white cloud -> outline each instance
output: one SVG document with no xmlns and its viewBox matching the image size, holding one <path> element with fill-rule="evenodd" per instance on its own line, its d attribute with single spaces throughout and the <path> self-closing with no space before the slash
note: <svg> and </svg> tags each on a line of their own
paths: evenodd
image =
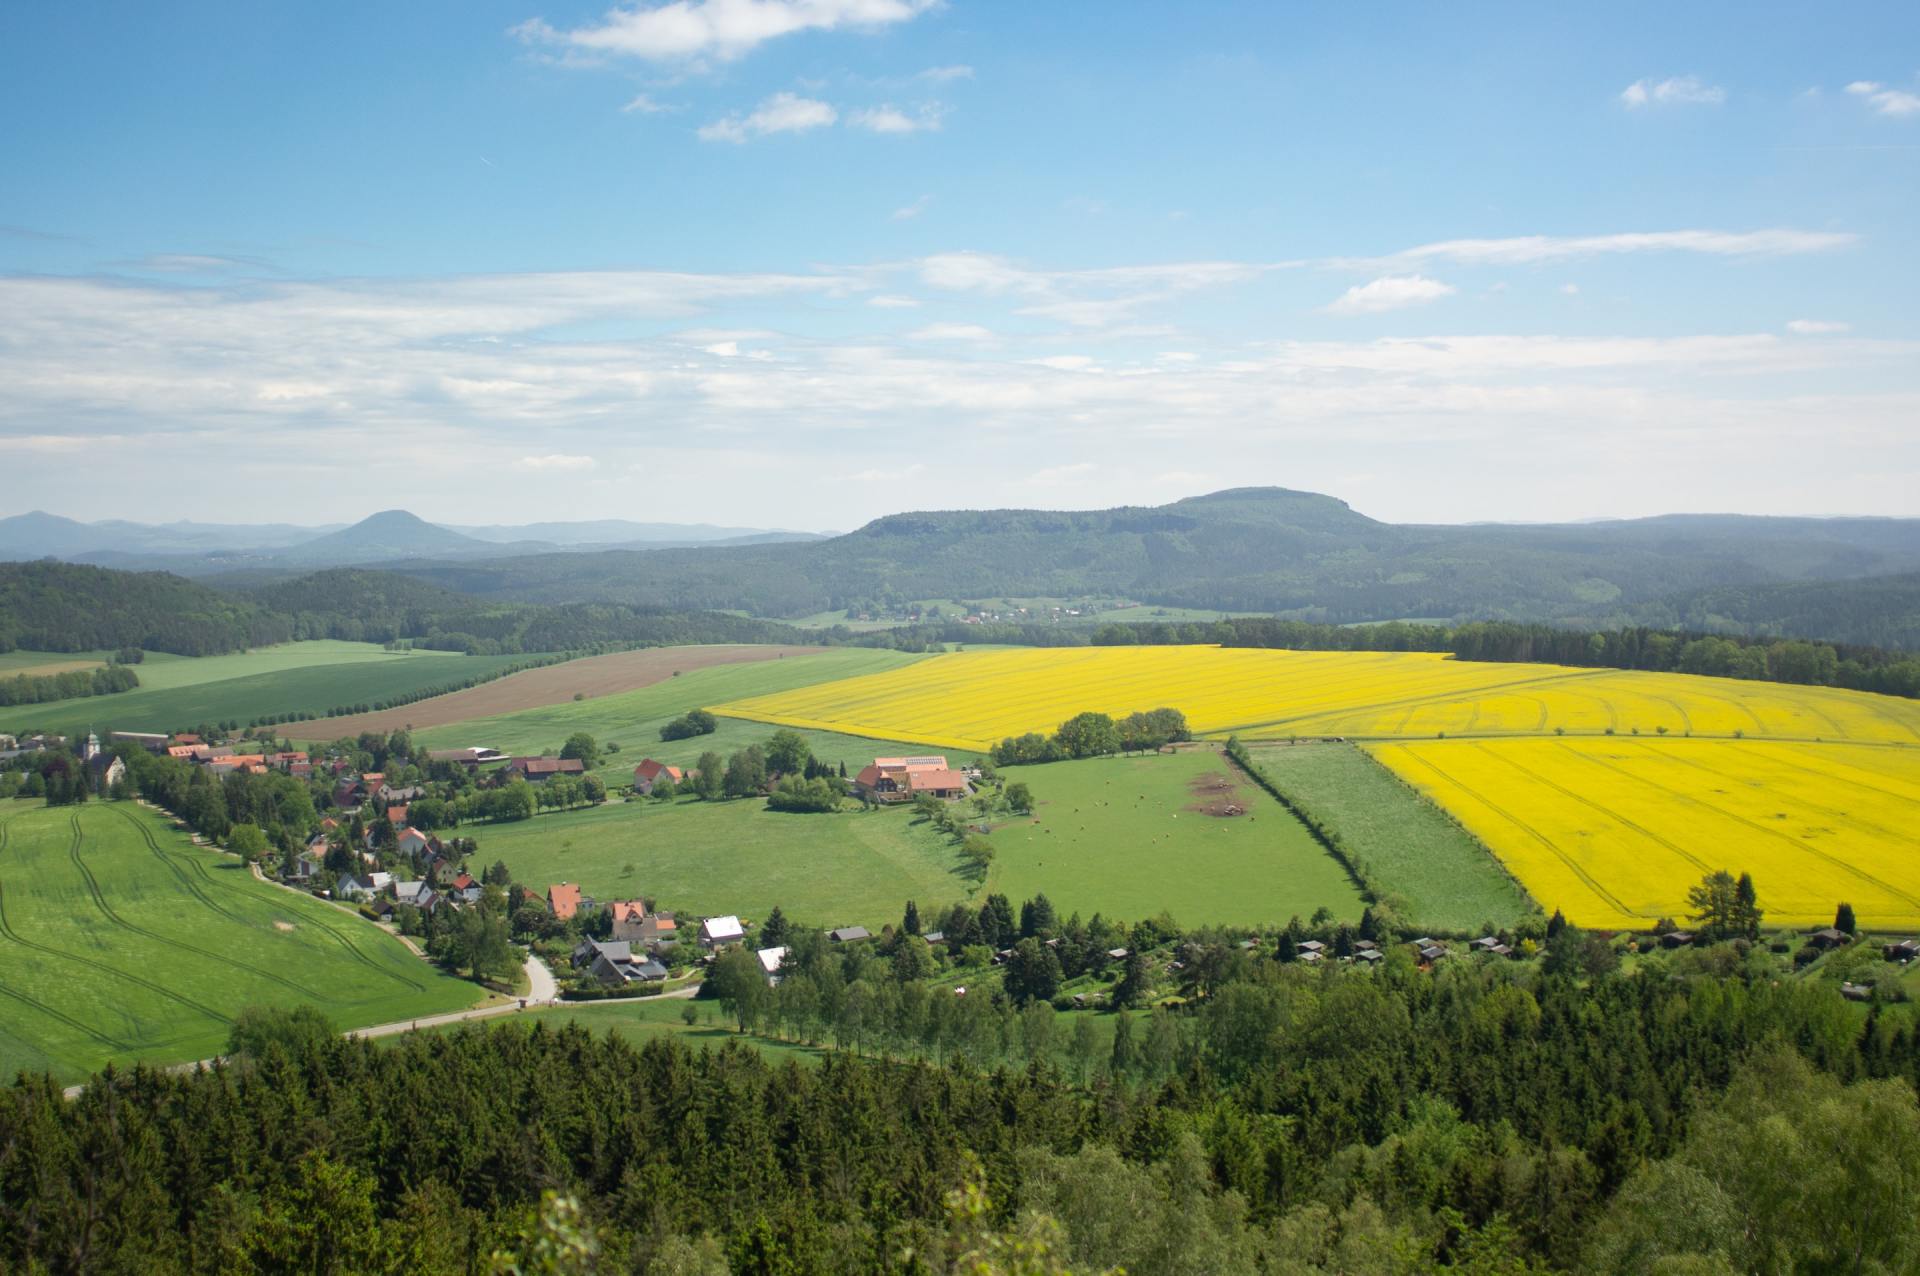
<svg viewBox="0 0 1920 1276">
<path fill-rule="evenodd" d="M 1561 294 L 1569 296 L 1578 295 L 1580 291 L 1578 283 L 1568 282 L 1562 284 L 1559 289 Z"/>
<path fill-rule="evenodd" d="M 639 93 L 621 107 L 623 113 L 655 114 L 669 112 L 672 108 L 658 102 L 646 93 Z"/>
<path fill-rule="evenodd" d="M 923 107 L 914 115 L 909 115 L 889 103 L 876 107 L 854 111 L 848 118 L 851 125 L 879 134 L 902 135 L 925 131 L 939 131 L 944 111 L 938 107 Z"/>
<path fill-rule="evenodd" d="M 1605 255 L 1652 252 L 1688 252 L 1719 256 L 1783 256 L 1836 250 L 1856 243 L 1859 237 L 1851 233 L 1806 231 L 1782 227 L 1742 232 L 1698 229 L 1655 232 L 1634 232 L 1587 236 L 1532 236 L 1454 239 L 1417 246 L 1382 258 L 1334 258 L 1324 264 L 1357 268 L 1445 259 L 1465 264 L 1530 264 Z"/>
<path fill-rule="evenodd" d="M 1798 319 L 1788 322 L 1785 326 L 1788 331 L 1801 335 L 1815 335 L 1842 334 L 1850 331 L 1851 325 L 1846 322 L 1804 319 Z"/>
<path fill-rule="evenodd" d="M 942 322 L 926 325 L 907 334 L 911 339 L 925 341 L 966 342 L 989 342 L 996 339 L 994 333 L 983 326 L 972 324 Z"/>
<path fill-rule="evenodd" d="M 1379 313 L 1427 304 L 1454 293 L 1454 288 L 1440 281 L 1417 275 L 1405 276 L 1386 276 L 1352 287 L 1324 309 L 1329 313 L 1339 315 L 1358 315 Z"/>
<path fill-rule="evenodd" d="M 1920 95 L 1902 90 L 1888 88 L 1880 83 L 1871 81 L 1856 81 L 1846 86 L 1846 92 L 1864 99 L 1876 113 L 1896 117 L 1903 117 L 1920 113 Z"/>
<path fill-rule="evenodd" d="M 674 0 L 670 3 L 611 8 L 598 23 L 561 30 L 536 17 L 513 28 L 512 33 L 529 44 L 555 47 L 586 57 L 627 56 L 655 62 L 690 62 L 710 58 L 722 61 L 738 58 L 763 43 L 794 33 L 843 29 L 875 30 L 910 20 L 934 6 L 935 0 Z"/>
<path fill-rule="evenodd" d="M 1030 364 L 1062 371 L 1071 371 L 1075 372 L 1096 370 L 1097 361 L 1093 357 L 1084 355 L 1057 355 L 1028 360 Z"/>
<path fill-rule="evenodd" d="M 886 294 L 871 296 L 866 303 L 870 306 L 883 309 L 905 309 L 916 308 L 921 304 L 917 299 L 906 296 Z"/>
<path fill-rule="evenodd" d="M 958 64 L 928 68 L 919 73 L 919 78 L 936 83 L 945 83 L 974 77 L 974 70 L 970 65 Z"/>
<path fill-rule="evenodd" d="M 1043 468 L 1024 477 L 1021 481 L 1025 485 L 1041 487 L 1053 487 L 1084 482 L 1097 471 L 1098 467 L 1092 463 L 1083 463 L 1066 464 Z"/>
<path fill-rule="evenodd" d="M 584 455 L 549 454 L 538 456 L 524 456 L 514 463 L 518 469 L 535 472 L 578 472 L 593 469 L 597 463 L 593 457 Z"/>
<path fill-rule="evenodd" d="M 932 201 L 931 195 L 923 194 L 910 203 L 895 209 L 890 215 L 890 219 L 896 221 L 910 220 L 919 216 L 929 207 Z"/>
<path fill-rule="evenodd" d="M 725 340 L 702 347 L 705 352 L 716 356 L 729 358 L 736 357 L 740 354 L 739 344 L 737 340 Z"/>
<path fill-rule="evenodd" d="M 1628 86 L 1620 95 L 1620 100 L 1630 108 L 1640 108 L 1652 105 L 1719 105 L 1725 101 L 1726 95 L 1724 88 L 1705 84 L 1696 77 L 1690 75 L 1659 80 L 1641 79 Z"/>
<path fill-rule="evenodd" d="M 831 125 L 839 118 L 831 104 L 782 91 L 766 99 L 748 116 L 729 116 L 703 126 L 697 131 L 701 140 L 743 143 L 751 138 L 786 132 L 802 132 Z"/>
</svg>

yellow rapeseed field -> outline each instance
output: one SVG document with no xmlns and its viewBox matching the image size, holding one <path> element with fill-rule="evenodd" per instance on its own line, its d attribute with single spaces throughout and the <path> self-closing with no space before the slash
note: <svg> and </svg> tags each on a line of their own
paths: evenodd
<svg viewBox="0 0 1920 1276">
<path fill-rule="evenodd" d="M 1455 815 L 1491 848 L 1546 909 L 1560 907 L 1579 924 L 1644 928 L 1660 917 L 1684 917 L 1686 889 L 1714 868 L 1753 872 L 1772 919 L 1793 925 L 1831 920 L 1835 903 L 1847 899 L 1867 926 L 1920 926 L 1920 702 L 1839 690 L 1688 676 L 1522 664 L 1463 662 L 1428 653 L 1324 653 L 1191 646 L 1037 649 L 952 653 L 889 671 L 711 707 L 718 714 L 983 753 L 1002 737 L 1050 730 L 1078 711 L 1122 713 L 1165 705 L 1183 710 L 1197 735 L 1259 738 L 1338 736 L 1365 741 L 1379 759 Z"/>
<path fill-rule="evenodd" d="M 1376 757 L 1451 812 L 1496 853 L 1544 909 L 1560 908 L 1580 925 L 1644 929 L 1663 916 L 1686 924 L 1686 889 L 1714 869 L 1752 872 L 1770 923 L 1801 925 L 1829 924 L 1839 901 L 1851 902 L 1863 927 L 1920 927 L 1920 864 L 1915 831 L 1920 828 L 1920 748 L 1825 743 L 1589 737 L 1434 741 L 1372 745 Z"/>
<path fill-rule="evenodd" d="M 1117 714 L 1164 705 L 1182 709 L 1197 734 L 1254 738 L 1333 735 L 1362 739 L 1434 738 L 1439 735 L 1661 734 L 1920 744 L 1920 703 L 1847 691 L 1680 675 L 1580 669 L 1552 665 L 1460 662 L 1439 654 L 1306 652 L 1200 646 L 1037 649 L 952 653 L 889 671 L 711 707 L 718 713 L 794 726 L 982 751 L 1006 736 L 1050 729 L 1084 709 Z"/>
</svg>

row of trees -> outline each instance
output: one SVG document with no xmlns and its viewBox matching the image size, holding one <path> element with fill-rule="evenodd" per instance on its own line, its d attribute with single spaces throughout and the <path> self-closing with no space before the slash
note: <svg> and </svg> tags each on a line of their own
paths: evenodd
<svg viewBox="0 0 1920 1276">
<path fill-rule="evenodd" d="M 75 698 L 109 695 L 134 689 L 140 685 L 136 672 L 128 666 L 116 663 L 91 669 L 66 671 L 47 675 L 20 675 L 0 680 L 0 706 L 31 704 Z"/>
<path fill-rule="evenodd" d="M 1192 738 L 1182 711 L 1164 707 L 1130 714 L 1117 721 L 1108 714 L 1090 711 L 1079 714 L 1062 723 L 1050 737 L 1035 733 L 1004 739 L 990 751 L 995 765 L 1020 765 L 1109 755 L 1125 751 L 1151 750 Z"/>
</svg>

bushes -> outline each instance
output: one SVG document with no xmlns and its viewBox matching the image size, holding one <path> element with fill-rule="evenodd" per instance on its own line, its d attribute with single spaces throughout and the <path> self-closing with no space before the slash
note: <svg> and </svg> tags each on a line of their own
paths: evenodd
<svg viewBox="0 0 1920 1276">
<path fill-rule="evenodd" d="M 0 682 L 0 706 L 35 704 L 78 698 L 108 695 L 131 690 L 140 686 L 136 672 L 124 664 L 114 664 L 90 670 L 76 670 L 41 676 L 18 675 Z"/>
<path fill-rule="evenodd" d="M 660 730 L 661 741 L 674 741 L 713 733 L 718 728 L 715 716 L 703 709 L 696 709 L 665 724 Z"/>
</svg>

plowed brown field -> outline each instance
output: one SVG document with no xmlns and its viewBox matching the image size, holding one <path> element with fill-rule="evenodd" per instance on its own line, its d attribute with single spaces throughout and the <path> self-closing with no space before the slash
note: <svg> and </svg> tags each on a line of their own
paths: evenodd
<svg viewBox="0 0 1920 1276">
<path fill-rule="evenodd" d="M 588 657 L 513 674 L 479 686 L 382 711 L 290 724 L 277 728 L 287 739 L 331 740 L 368 731 L 390 732 L 403 728 L 428 728 L 570 701 L 577 695 L 590 698 L 628 691 L 660 682 L 678 673 L 724 664 L 752 662 L 825 650 L 817 646 L 715 645 L 654 648 Z"/>
</svg>

